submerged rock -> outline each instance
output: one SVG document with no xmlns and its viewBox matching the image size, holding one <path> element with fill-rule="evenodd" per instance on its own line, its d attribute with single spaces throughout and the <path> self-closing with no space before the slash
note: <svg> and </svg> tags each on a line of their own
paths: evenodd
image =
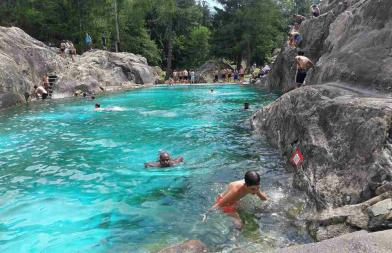
<svg viewBox="0 0 392 253">
<path fill-rule="evenodd" d="M 198 240 L 189 240 L 179 244 L 175 245 L 165 249 L 164 249 L 158 252 L 160 253 L 204 253 L 208 252 L 207 247 L 205 244 Z"/>
<path fill-rule="evenodd" d="M 69 56 L 65 59 L 60 56 L 59 49 L 46 46 L 45 44 L 31 37 L 22 30 L 16 27 L 7 28 L 5 27 L 0 27 L 0 95 L 0 108 L 6 107 L 25 101 L 23 98 L 25 93 L 31 93 L 33 86 L 42 84 L 42 78 L 44 74 L 56 74 L 59 78 L 54 87 L 54 97 L 59 95 L 64 96 L 70 96 L 76 91 L 75 86 L 86 85 L 89 91 L 98 93 L 104 90 L 111 90 L 128 88 L 139 85 L 153 84 L 159 78 L 156 70 L 148 65 L 146 59 L 141 56 L 128 53 L 113 53 L 105 51 L 95 50 L 76 57 L 76 62 L 73 62 Z"/>
</svg>

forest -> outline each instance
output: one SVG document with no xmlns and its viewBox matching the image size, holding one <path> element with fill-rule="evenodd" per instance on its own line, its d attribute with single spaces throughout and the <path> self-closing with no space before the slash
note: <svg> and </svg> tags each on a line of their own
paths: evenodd
<svg viewBox="0 0 392 253">
<path fill-rule="evenodd" d="M 205 1 L 187 0 L 1 0 L 0 5 L 0 26 L 15 26 L 19 27 L 35 38 L 50 45 L 59 47 L 61 40 L 72 40 L 80 53 L 86 50 L 84 39 L 87 32 L 91 36 L 94 48 L 102 49 L 104 39 L 110 51 L 116 50 L 144 55 L 151 65 L 156 65 L 169 70 L 177 68 L 197 68 L 209 59 L 222 59 L 238 66 L 244 61 L 247 67 L 254 63 L 261 64 L 268 63 L 275 48 L 279 48 L 286 39 L 289 25 L 293 23 L 292 15 L 297 14 L 309 16 L 309 6 L 318 1 L 310 0 L 217 0 L 219 7 L 213 7 Z"/>
</svg>

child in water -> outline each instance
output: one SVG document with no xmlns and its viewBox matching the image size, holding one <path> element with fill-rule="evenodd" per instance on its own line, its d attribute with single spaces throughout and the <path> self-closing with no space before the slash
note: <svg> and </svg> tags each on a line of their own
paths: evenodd
<svg viewBox="0 0 392 253">
<path fill-rule="evenodd" d="M 228 189 L 223 193 L 217 196 L 215 204 L 209 209 L 207 213 L 217 209 L 218 209 L 230 216 L 233 217 L 235 227 L 242 230 L 243 223 L 237 211 L 239 200 L 249 194 L 253 194 L 257 196 L 261 200 L 265 201 L 269 199 L 266 194 L 260 191 L 260 175 L 255 171 L 248 171 L 245 175 L 244 180 L 240 180 L 232 182 L 228 185 Z M 206 213 L 203 217 L 203 221 L 206 221 L 207 217 Z"/>
</svg>

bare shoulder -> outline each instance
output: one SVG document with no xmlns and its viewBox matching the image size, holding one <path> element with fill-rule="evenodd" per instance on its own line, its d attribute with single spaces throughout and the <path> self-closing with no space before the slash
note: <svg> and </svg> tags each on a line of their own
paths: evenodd
<svg viewBox="0 0 392 253">
<path fill-rule="evenodd" d="M 238 190 L 243 184 L 244 183 L 243 180 L 239 180 L 237 181 L 231 182 L 229 185 L 229 189 L 232 190 Z"/>
</svg>

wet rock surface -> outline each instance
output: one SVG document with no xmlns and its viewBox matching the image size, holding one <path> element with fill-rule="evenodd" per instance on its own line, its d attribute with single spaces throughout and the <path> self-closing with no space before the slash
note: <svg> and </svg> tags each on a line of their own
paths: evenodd
<svg viewBox="0 0 392 253">
<path fill-rule="evenodd" d="M 341 236 L 321 242 L 317 243 L 313 243 L 300 246 L 294 246 L 287 248 L 278 250 L 275 252 L 282 253 L 312 253 L 316 252 L 321 253 L 350 253 L 354 252 L 369 253 L 385 253 L 392 252 L 392 245 L 390 242 L 390 238 L 392 238 L 392 230 L 387 230 L 385 231 L 372 233 L 368 233 L 365 231 L 361 231 Z"/>
<path fill-rule="evenodd" d="M 34 85 L 42 85 L 42 78 L 44 74 L 56 74 L 59 78 L 55 84 L 53 96 L 70 96 L 76 91 L 75 86 L 86 85 L 89 91 L 97 93 L 107 90 L 119 90 L 147 84 L 153 84 L 158 77 L 156 70 L 148 65 L 146 59 L 141 56 L 128 53 L 113 53 L 105 51 L 92 51 L 76 57 L 76 61 L 73 63 L 69 55 L 65 59 L 60 56 L 59 48 L 52 48 L 47 46 L 43 43 L 31 37 L 22 30 L 15 27 L 8 28 L 4 27 L 0 27 L 0 93 L 2 93 L 0 100 L 0 108 L 11 106 L 25 101 L 25 99 L 14 99 L 24 97 L 25 92 L 30 93 Z"/>
<path fill-rule="evenodd" d="M 158 252 L 160 253 L 204 253 L 208 252 L 207 246 L 202 242 L 198 240 L 189 240 L 179 244 L 175 245 L 165 249 L 164 249 Z"/>
</svg>

